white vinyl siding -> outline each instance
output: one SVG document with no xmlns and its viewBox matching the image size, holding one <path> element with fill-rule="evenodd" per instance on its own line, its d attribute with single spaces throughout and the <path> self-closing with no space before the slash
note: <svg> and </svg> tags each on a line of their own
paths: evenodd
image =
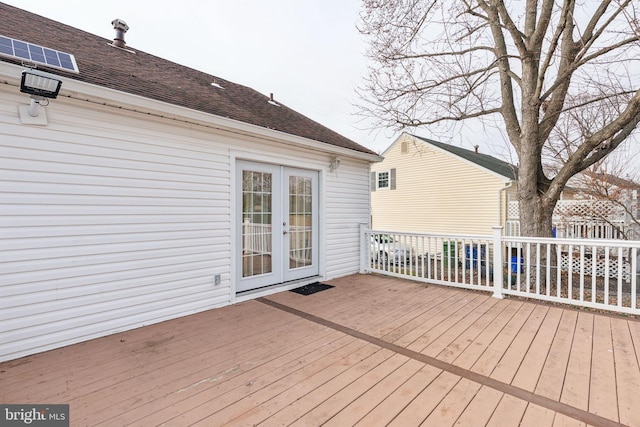
<svg viewBox="0 0 640 427">
<path fill-rule="evenodd" d="M 0 333 L 0 354 L 5 359 L 223 305 L 229 302 L 229 179 L 228 150 L 220 146 L 190 143 L 189 138 L 179 138 L 171 128 L 108 116 L 102 122 L 56 100 L 56 110 L 48 108 L 50 124 L 46 127 L 24 126 L 16 123 L 3 104 L 0 167 L 0 228 L 2 235 L 0 258 L 3 305 Z M 223 284 L 217 287 L 212 286 L 214 274 L 222 274 Z"/>
<path fill-rule="evenodd" d="M 342 160 L 338 170 L 327 174 L 325 195 L 326 203 L 325 209 L 326 215 L 326 246 L 324 250 L 326 259 L 326 275 L 328 279 L 356 273 L 359 271 L 359 265 L 360 249 L 353 251 L 353 246 L 360 247 L 360 224 L 370 225 L 370 197 L 368 173 L 369 163 Z"/>
<path fill-rule="evenodd" d="M 378 229 L 417 232 L 490 234 L 493 226 L 499 225 L 499 190 L 508 179 L 499 177 L 454 155 L 419 142 L 404 144 L 410 136 L 405 134 L 384 153 L 385 158 L 383 162 L 372 165 L 372 172 L 396 169 L 396 191 L 376 191 L 371 193 L 372 201 L 372 227 Z M 401 152 L 403 144 L 407 150 L 406 154 Z M 501 197 L 504 204 L 504 191 Z"/>
<path fill-rule="evenodd" d="M 5 360 L 229 304 L 233 300 L 232 261 L 231 150 L 267 154 L 272 161 L 304 162 L 310 169 L 327 170 L 331 155 L 234 135 L 164 119 L 59 98 L 47 108 L 48 126 L 20 125 L 16 106 L 27 101 L 17 93 L 2 92 L 0 106 L 0 289 L 3 304 L 0 313 L 0 360 Z M 368 163 L 343 160 L 338 170 L 326 182 L 323 233 L 329 252 L 323 269 L 333 276 L 358 272 L 359 244 L 356 225 L 369 217 Z M 221 284 L 214 285 L 214 275 L 221 275 Z"/>
</svg>

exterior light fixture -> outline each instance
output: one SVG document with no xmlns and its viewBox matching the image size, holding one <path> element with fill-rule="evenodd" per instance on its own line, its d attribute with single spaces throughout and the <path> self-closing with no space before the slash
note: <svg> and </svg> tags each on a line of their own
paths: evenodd
<svg viewBox="0 0 640 427">
<path fill-rule="evenodd" d="M 333 172 L 338 169 L 338 168 L 340 164 L 340 159 L 336 156 L 334 156 L 331 161 L 329 167 L 330 172 Z"/>
<path fill-rule="evenodd" d="M 62 84 L 61 80 L 55 76 L 42 72 L 30 69 L 22 72 L 22 76 L 20 88 L 21 92 L 29 94 L 31 97 L 31 101 L 28 112 L 31 117 L 38 117 L 39 113 L 40 102 L 47 98 L 55 99 L 57 97 Z"/>
</svg>

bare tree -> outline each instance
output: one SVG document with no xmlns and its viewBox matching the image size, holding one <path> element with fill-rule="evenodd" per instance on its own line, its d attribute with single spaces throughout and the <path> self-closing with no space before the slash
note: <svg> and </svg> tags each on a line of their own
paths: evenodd
<svg viewBox="0 0 640 427">
<path fill-rule="evenodd" d="M 588 215 L 595 220 L 608 224 L 615 232 L 618 238 L 627 239 L 638 239 L 640 227 L 640 218 L 638 208 L 638 192 L 640 188 L 637 170 L 629 171 L 626 162 L 619 157 L 615 156 L 606 162 L 600 162 L 592 166 L 576 177 L 574 186 L 585 196 L 594 201 L 605 201 L 610 209 L 604 209 L 597 204 L 593 204 L 593 208 L 589 209 L 589 203 L 582 207 L 582 212 Z"/>
<path fill-rule="evenodd" d="M 359 31 L 368 37 L 369 45 L 368 55 L 373 62 L 361 91 L 364 101 L 362 113 L 378 119 L 377 124 L 400 129 L 459 122 L 476 119 L 497 121 L 518 156 L 518 192 L 522 235 L 551 236 L 552 214 L 561 192 L 570 178 L 603 159 L 623 143 L 635 130 L 640 119 L 640 63 L 640 26 L 637 0 L 529 0 L 506 2 L 502 0 L 364 0 Z M 564 134 L 575 140 L 561 166 L 553 174 L 543 168 L 543 150 L 558 137 L 557 129 L 563 126 L 569 129 Z M 616 109 L 607 122 L 579 129 L 580 123 L 575 120 L 575 113 L 599 107 L 603 105 Z"/>
</svg>

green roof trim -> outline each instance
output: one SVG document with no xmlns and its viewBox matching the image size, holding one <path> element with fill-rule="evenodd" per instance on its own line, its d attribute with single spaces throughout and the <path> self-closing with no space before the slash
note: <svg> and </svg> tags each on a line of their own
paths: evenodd
<svg viewBox="0 0 640 427">
<path fill-rule="evenodd" d="M 442 143 L 415 135 L 411 135 L 424 142 L 446 151 L 471 162 L 507 178 L 513 180 L 517 180 L 518 169 L 517 167 L 509 163 L 491 156 L 448 144 Z"/>
</svg>

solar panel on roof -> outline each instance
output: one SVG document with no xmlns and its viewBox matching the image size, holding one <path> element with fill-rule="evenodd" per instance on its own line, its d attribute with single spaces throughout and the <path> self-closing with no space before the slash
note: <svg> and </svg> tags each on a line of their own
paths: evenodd
<svg viewBox="0 0 640 427">
<path fill-rule="evenodd" d="M 0 56 L 8 57 L 14 59 L 19 59 L 54 68 L 77 73 L 79 72 L 74 56 L 70 54 L 8 37 L 0 35 Z"/>
</svg>

